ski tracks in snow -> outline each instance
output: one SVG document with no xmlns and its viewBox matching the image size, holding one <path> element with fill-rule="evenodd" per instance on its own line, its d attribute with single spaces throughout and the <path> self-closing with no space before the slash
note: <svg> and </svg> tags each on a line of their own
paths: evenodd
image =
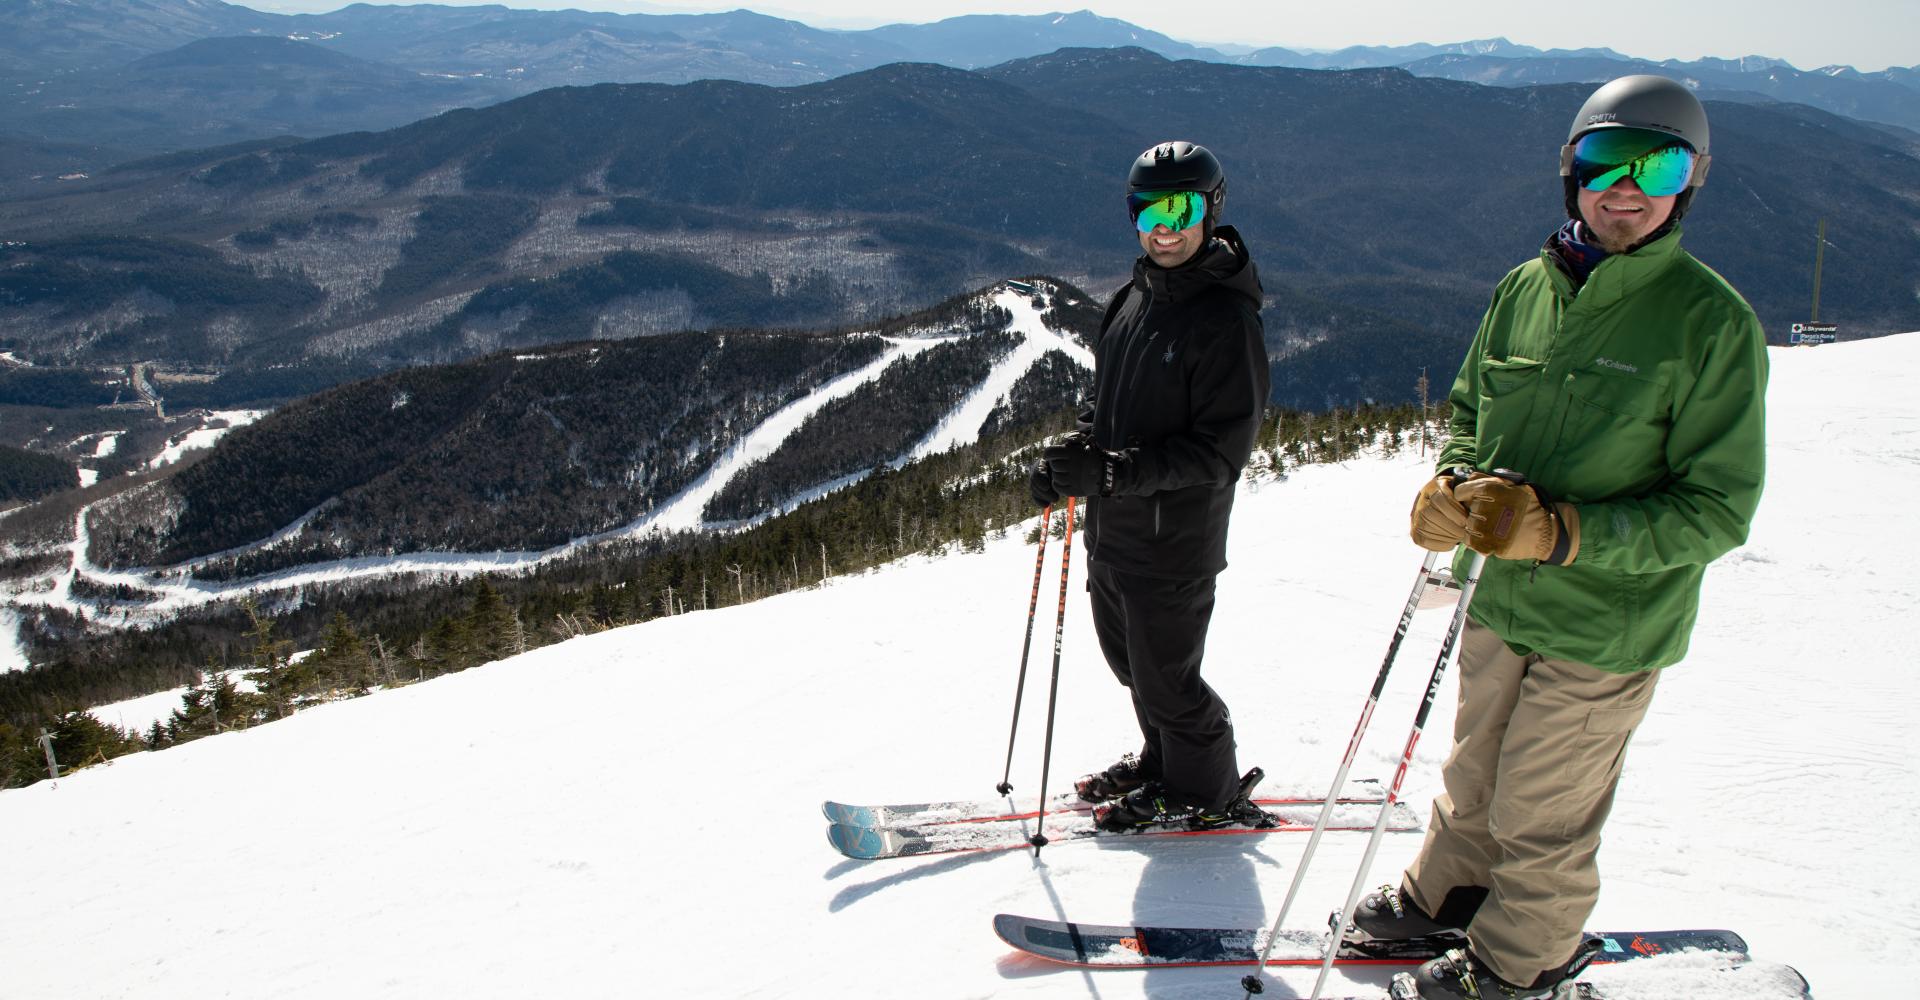
<svg viewBox="0 0 1920 1000">
<path fill-rule="evenodd" d="M 488 553 L 425 552 L 394 556 L 369 556 L 309 565 L 242 581 L 212 582 L 193 580 L 185 574 L 210 559 L 269 548 L 301 531 L 314 511 L 262 541 L 173 567 L 111 570 L 89 563 L 85 507 L 77 515 L 69 565 L 42 592 L 17 595 L 15 601 L 90 613 L 98 611 L 72 595 L 73 582 L 80 576 L 108 586 L 125 584 L 158 595 L 136 613 L 142 620 L 236 596 L 317 584 L 411 573 L 455 577 L 492 572 L 525 571 L 599 543 L 653 533 L 743 527 L 858 481 L 864 472 L 816 485 L 760 518 L 738 523 L 709 522 L 704 517 L 705 506 L 741 472 L 773 455 L 808 419 L 831 402 L 850 395 L 883 375 L 895 363 L 953 338 L 886 338 L 892 347 L 868 365 L 836 377 L 768 417 L 730 448 L 695 482 L 654 511 L 617 528 L 540 551 L 504 551 Z M 1049 351 L 1058 350 L 1090 370 L 1094 364 L 1091 351 L 1048 326 L 1030 296 L 1003 287 L 991 300 L 1013 316 L 1008 328 L 1021 335 L 1021 341 L 929 435 L 907 453 L 893 460 L 897 465 L 972 442 L 992 411 L 1026 372 Z"/>
<path fill-rule="evenodd" d="M 951 411 L 930 434 L 896 464 L 940 453 L 976 441 L 983 424 L 1016 383 L 1049 351 L 1059 350 L 1089 371 L 1094 367 L 1094 358 L 1091 351 L 1045 324 L 1041 310 L 1035 308 L 1029 296 L 1007 289 L 994 296 L 994 304 L 1008 311 L 1014 317 L 1008 328 L 1022 335 L 1022 340 L 1008 355 L 999 361 L 969 397 Z"/>
</svg>

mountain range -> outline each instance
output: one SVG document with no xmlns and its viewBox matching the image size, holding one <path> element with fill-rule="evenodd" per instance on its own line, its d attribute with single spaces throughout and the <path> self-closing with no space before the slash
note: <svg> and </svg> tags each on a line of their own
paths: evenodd
<svg viewBox="0 0 1920 1000">
<path fill-rule="evenodd" d="M 1275 48 L 1230 51 L 1186 42 L 1087 11 L 1038 15 L 969 15 L 927 24 L 896 24 L 863 31 L 828 31 L 747 11 L 670 15 L 521 10 L 497 6 L 351 5 L 325 14 L 275 15 L 215 0 L 12 0 L 0 8 L 0 138 L 103 146 L 94 170 L 122 157 L 255 138 L 389 127 L 459 106 L 480 106 L 554 86 L 728 79 L 783 87 L 814 82 L 905 60 L 977 69 L 1073 47 L 1140 47 L 1175 60 L 1320 69 L 1402 66 L 1416 74 L 1499 84 L 1597 81 L 1630 72 L 1654 71 L 1686 80 L 1715 99 L 1796 101 L 1862 119 L 1920 130 L 1920 67 L 1861 73 L 1840 65 L 1802 72 L 1772 57 L 1646 62 L 1607 49 L 1543 50 L 1498 39 L 1387 47 L 1360 46 L 1324 53 Z M 0 193 L 14 189 L 40 173 L 0 179 Z"/>
<path fill-rule="evenodd" d="M 1117 201 L 1125 165 L 1171 121 L 1221 154 L 1232 178 L 1225 216 L 1246 234 L 1265 281 L 1276 402 L 1313 409 L 1367 399 L 1406 400 L 1419 370 L 1450 371 L 1493 283 L 1565 218 L 1551 156 L 1587 89 L 1579 85 L 1496 88 L 1412 76 L 1401 70 L 1315 71 L 1171 61 L 1140 49 L 1078 50 L 970 71 L 903 63 L 789 89 L 722 81 L 557 88 L 482 109 L 461 109 L 391 130 L 230 146 L 139 161 L 37 196 L 0 201 L 0 343 L 44 370 L 0 375 L 0 404 L 16 382 L 51 379 L 56 366 L 154 362 L 209 367 L 235 380 L 195 390 L 207 406 L 258 401 L 261 373 L 317 364 L 348 375 L 517 347 L 692 329 L 836 326 L 884 319 L 1015 273 L 1054 273 L 1104 300 L 1138 252 Z M 1898 135 L 1801 106 L 1713 102 L 1715 170 L 1687 222 L 1687 245 L 1746 293 L 1777 340 L 1809 315 L 1814 232 L 1829 222 L 1821 315 L 1855 336 L 1920 327 L 1912 280 L 1920 261 L 1920 161 Z"/>
<path fill-rule="evenodd" d="M 410 553 L 489 552 L 540 563 L 583 539 L 640 525 L 693 531 L 747 522 L 916 454 L 948 422 L 975 436 L 1044 422 L 1076 394 L 1075 363 L 1037 358 L 1000 312 L 1001 278 L 1042 274 L 1060 328 L 1084 340 L 1138 250 L 1118 200 L 1125 165 L 1170 122 L 1222 153 L 1231 176 L 1225 217 L 1246 235 L 1262 274 L 1275 404 L 1314 411 L 1412 400 L 1423 376 L 1440 395 L 1494 283 L 1564 218 L 1551 156 L 1588 88 L 1578 84 L 1490 87 L 1384 69 L 1310 70 L 1169 59 L 1141 48 L 1070 49 L 972 71 L 909 61 L 786 88 L 724 80 L 561 87 L 378 131 L 258 139 L 149 157 L 0 203 L 0 447 L 10 492 L 98 481 L 8 522 L 7 575 L 84 590 L 107 613 L 219 593 L 220 581 Z M 1806 312 L 1813 231 L 1827 222 L 1823 316 L 1856 337 L 1920 327 L 1913 275 L 1920 272 L 1920 163 L 1910 136 L 1801 105 L 1711 101 L 1716 169 L 1687 222 L 1687 245 L 1747 293 L 1777 342 Z M 281 407 L 178 471 L 144 464 L 159 443 L 246 421 L 204 410 Z M 761 429 L 823 383 L 865 387 L 819 403 L 809 428 Z M 358 58 L 273 39 L 244 42 L 286 54 L 288 76 Z M 100 574 L 40 578 L 78 545 Z M 160 564 L 189 580 L 131 572 Z"/>
</svg>

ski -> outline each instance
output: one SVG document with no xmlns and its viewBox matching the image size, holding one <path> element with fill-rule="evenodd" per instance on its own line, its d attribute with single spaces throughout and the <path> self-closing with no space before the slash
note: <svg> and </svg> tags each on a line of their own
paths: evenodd
<svg viewBox="0 0 1920 1000">
<path fill-rule="evenodd" d="M 1591 979 L 1582 977 L 1554 995 L 1561 1000 L 1812 1000 L 1812 991 L 1806 979 L 1793 967 L 1776 963 L 1749 962 L 1736 959 L 1714 963 L 1635 963 L 1630 966 L 1590 970 Z M 1411 972 L 1394 975 L 1384 1000 L 1421 1000 L 1417 984 Z M 1347 997 L 1339 1000 L 1383 1000 L 1378 997 Z"/>
<path fill-rule="evenodd" d="M 1048 961 L 1091 968 L 1136 969 L 1178 967 L 1256 965 L 1269 937 L 1266 929 L 1190 928 L 1083 924 L 998 913 L 994 919 L 995 933 L 1013 949 Z M 1748 944 L 1731 930 L 1593 932 L 1603 942 L 1595 963 L 1610 963 L 1687 951 L 1720 953 L 1745 958 Z M 1343 943 L 1335 960 L 1340 965 L 1400 965 L 1421 963 L 1462 942 L 1456 935 L 1391 941 L 1374 940 Z M 1328 934 L 1309 930 L 1287 930 L 1273 946 L 1269 966 L 1318 966 Z"/>
<path fill-rule="evenodd" d="M 831 823 L 827 837 L 836 849 L 850 858 L 866 860 L 949 853 L 1006 851 L 1029 847 L 1036 832 L 1028 819 L 1009 819 L 888 828 Z M 1276 821 L 1272 827 L 1229 826 L 1199 830 L 1176 828 L 1117 833 L 1097 829 L 1090 813 L 1049 813 L 1044 832 L 1046 844 L 1096 839 L 1121 841 L 1147 839 L 1247 835 L 1310 831 L 1320 810 L 1317 803 L 1304 806 L 1263 807 Z M 1328 830 L 1372 830 L 1381 805 L 1363 804 L 1336 806 Z M 1407 804 L 1395 802 L 1388 819 L 1388 828 L 1397 831 L 1418 830 L 1419 820 Z"/>
<path fill-rule="evenodd" d="M 854 805 L 831 801 L 823 802 L 822 811 L 828 821 L 847 826 L 882 828 L 1007 821 L 1033 818 L 1038 815 L 1037 800 L 1029 797 L 878 805 Z M 1072 791 L 1049 796 L 1047 811 L 1050 815 L 1069 813 L 1090 814 L 1096 803 L 1088 803 Z M 1341 797 L 1340 804 L 1377 805 L 1385 798 L 1378 779 L 1361 779 L 1348 784 L 1360 786 L 1359 794 Z M 1254 798 L 1255 804 L 1266 808 L 1292 806 L 1320 806 L 1325 799 L 1303 791 L 1294 794 Z"/>
</svg>

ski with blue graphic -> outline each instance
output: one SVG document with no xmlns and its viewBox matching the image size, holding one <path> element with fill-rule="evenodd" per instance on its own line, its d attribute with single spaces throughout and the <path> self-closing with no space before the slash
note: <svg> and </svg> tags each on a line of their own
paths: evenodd
<svg viewBox="0 0 1920 1000">
<path fill-rule="evenodd" d="M 1266 929 L 1191 928 L 1087 924 L 1000 914 L 994 918 L 994 931 L 1008 944 L 1021 952 L 1059 963 L 1094 968 L 1134 969 L 1203 966 L 1257 965 L 1269 938 Z M 1741 958 L 1747 957 L 1747 943 L 1733 931 L 1716 929 L 1592 933 L 1602 941 L 1596 965 L 1685 952 L 1709 952 Z M 1350 965 L 1401 965 L 1422 963 L 1463 942 L 1459 936 L 1441 935 L 1424 939 L 1343 941 L 1335 963 Z M 1268 965 L 1319 965 L 1327 939 L 1326 932 L 1287 929 L 1273 945 Z"/>
<path fill-rule="evenodd" d="M 887 828 L 1032 819 L 1038 815 L 1036 799 L 1027 797 L 879 805 L 854 805 L 831 801 L 823 802 L 822 811 L 828 821 L 845 826 Z M 1319 807 L 1325 799 L 1305 790 L 1293 793 L 1255 797 L 1253 803 L 1263 808 L 1298 806 Z M 1348 782 L 1358 793 L 1340 798 L 1342 805 L 1377 805 L 1385 799 L 1379 779 L 1358 779 Z M 1090 813 L 1097 803 L 1088 803 L 1073 792 L 1063 792 L 1049 798 L 1047 813 Z"/>
<path fill-rule="evenodd" d="M 953 853 L 977 853 L 1016 850 L 1031 846 L 1038 831 L 1034 819 L 1016 819 L 947 823 L 909 827 L 881 828 L 833 823 L 828 828 L 829 843 L 847 857 L 869 860 Z M 1106 831 L 1095 826 L 1091 813 L 1049 813 L 1045 820 L 1044 841 L 1049 844 L 1088 840 L 1138 841 L 1183 838 L 1260 835 L 1312 831 L 1320 809 L 1318 803 L 1302 806 L 1262 806 L 1272 825 L 1230 825 L 1196 830 L 1183 827 L 1160 827 L 1124 832 Z M 1364 831 L 1373 829 L 1381 804 L 1336 805 L 1328 830 Z M 1392 804 L 1387 829 L 1402 832 L 1421 829 L 1418 817 L 1404 802 Z"/>
</svg>

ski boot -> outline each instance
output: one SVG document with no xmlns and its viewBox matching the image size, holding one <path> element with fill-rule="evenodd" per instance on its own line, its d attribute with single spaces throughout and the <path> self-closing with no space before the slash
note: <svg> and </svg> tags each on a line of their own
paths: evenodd
<svg viewBox="0 0 1920 1000">
<path fill-rule="evenodd" d="M 1583 938 L 1574 955 L 1566 964 L 1543 973 L 1529 985 L 1517 985 L 1500 978 L 1466 948 L 1452 949 L 1420 966 L 1417 971 L 1396 976 L 1390 993 L 1397 1000 L 1571 1000 L 1579 994 L 1573 980 L 1584 970 L 1602 946 L 1598 938 Z"/>
<path fill-rule="evenodd" d="M 1074 782 L 1075 791 L 1083 801 L 1098 803 L 1119 798 L 1147 783 L 1153 777 L 1143 772 L 1136 754 L 1127 753 L 1118 761 L 1102 771 L 1084 775 Z"/>
<path fill-rule="evenodd" d="M 1169 795 L 1158 781 L 1148 781 L 1117 800 L 1097 807 L 1094 811 L 1094 824 L 1104 831 L 1122 833 L 1176 829 L 1199 831 L 1228 827 L 1269 828 L 1277 824 L 1272 816 L 1250 802 L 1251 789 L 1264 777 L 1261 769 L 1255 767 L 1242 778 L 1234 798 L 1220 808 L 1209 808 L 1181 801 Z"/>
<path fill-rule="evenodd" d="M 1394 941 L 1428 937 L 1464 938 L 1464 927 L 1442 921 L 1426 913 L 1407 895 L 1393 885 L 1383 885 L 1379 890 L 1369 894 L 1360 901 L 1345 932 L 1345 939 L 1353 944 L 1373 940 Z"/>
</svg>

